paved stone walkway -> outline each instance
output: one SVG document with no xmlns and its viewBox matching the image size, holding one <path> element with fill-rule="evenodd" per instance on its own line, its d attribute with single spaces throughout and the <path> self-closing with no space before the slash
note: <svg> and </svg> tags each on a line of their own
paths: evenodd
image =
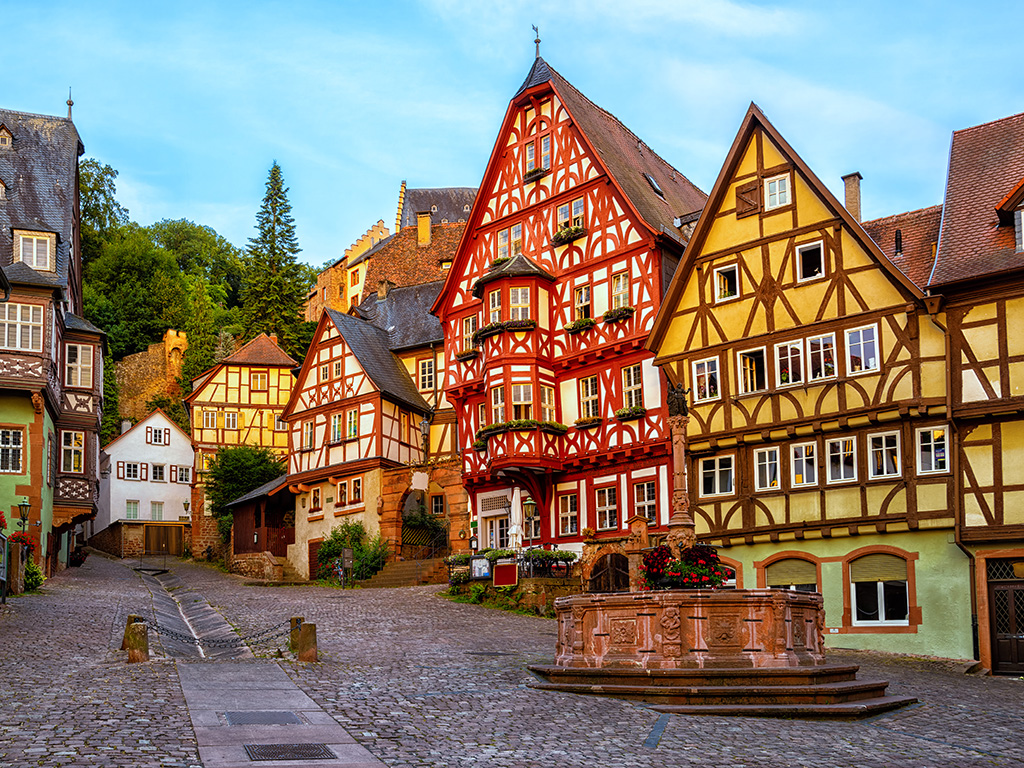
<svg viewBox="0 0 1024 768">
<path fill-rule="evenodd" d="M 830 661 L 861 664 L 863 676 L 890 680 L 890 692 L 917 695 L 921 705 L 864 722 L 767 721 L 742 718 L 661 716 L 631 702 L 540 692 L 527 688 L 526 664 L 551 662 L 555 633 L 554 622 L 444 601 L 429 587 L 388 590 L 337 590 L 315 587 L 244 587 L 241 580 L 198 564 L 172 563 L 173 574 L 245 636 L 298 614 L 317 624 L 322 661 L 317 664 L 277 661 L 300 691 L 380 761 L 389 766 L 484 766 L 495 768 L 569 766 L 722 766 L 755 768 L 862 766 L 1024 766 L 1024 680 L 964 676 L 956 664 L 866 653 L 831 652 Z M 82 569 L 73 569 L 46 583 L 44 594 L 17 598 L 0 619 L 0 766 L 200 766 L 195 730 L 181 689 L 189 670 L 267 664 L 262 660 L 169 662 L 127 666 L 117 650 L 125 615 L 146 604 L 149 594 L 139 577 L 122 566 L 93 555 Z"/>
</svg>

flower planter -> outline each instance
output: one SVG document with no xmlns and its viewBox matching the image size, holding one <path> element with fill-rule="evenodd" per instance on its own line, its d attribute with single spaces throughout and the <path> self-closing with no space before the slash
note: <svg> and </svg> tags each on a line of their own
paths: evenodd
<svg viewBox="0 0 1024 768">
<path fill-rule="evenodd" d="M 618 307 L 620 308 L 611 309 L 604 313 L 603 320 L 606 323 L 620 322 L 633 316 L 635 309 L 634 307 Z"/>
<path fill-rule="evenodd" d="M 640 419 L 646 415 L 646 409 L 641 407 L 634 407 L 630 408 L 624 408 L 616 411 L 615 414 L 616 418 L 621 422 Z"/>
<path fill-rule="evenodd" d="M 494 268 L 498 267 L 510 261 L 512 257 L 506 256 L 494 258 L 490 266 Z"/>
<path fill-rule="evenodd" d="M 574 423 L 575 428 L 580 429 L 587 429 L 599 426 L 603 422 L 603 418 L 599 417 L 591 417 L 578 419 Z"/>
<path fill-rule="evenodd" d="M 550 239 L 553 246 L 560 246 L 566 244 L 586 235 L 586 231 L 585 227 L 579 226 L 563 227 L 553 233 Z"/>
<path fill-rule="evenodd" d="M 468 350 L 463 350 L 455 355 L 455 359 L 460 362 L 466 362 L 479 356 L 480 352 L 479 349 L 470 349 Z"/>
<path fill-rule="evenodd" d="M 530 319 L 525 320 L 511 320 L 503 322 L 504 330 L 508 332 L 518 332 L 531 331 L 535 329 L 537 325 L 536 320 Z"/>
<path fill-rule="evenodd" d="M 565 435 L 569 428 L 569 426 L 555 422 L 542 422 L 538 424 L 540 431 L 555 435 Z"/>
<path fill-rule="evenodd" d="M 482 340 L 489 337 L 497 335 L 505 331 L 504 323 L 491 323 L 476 331 L 473 335 L 473 340 L 475 344 Z"/>
<path fill-rule="evenodd" d="M 550 168 L 534 168 L 524 174 L 523 181 L 525 183 L 530 183 L 542 178 L 550 173 Z"/>
<path fill-rule="evenodd" d="M 596 326 L 596 321 L 592 318 L 584 318 L 570 323 L 563 327 L 563 331 L 570 335 L 582 333 Z"/>
</svg>

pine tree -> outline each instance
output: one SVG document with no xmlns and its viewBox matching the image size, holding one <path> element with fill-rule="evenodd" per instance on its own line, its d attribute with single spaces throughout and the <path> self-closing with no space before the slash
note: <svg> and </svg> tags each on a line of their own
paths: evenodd
<svg viewBox="0 0 1024 768">
<path fill-rule="evenodd" d="M 242 303 L 245 339 L 250 339 L 261 333 L 277 334 L 281 345 L 287 350 L 295 348 L 299 342 L 302 309 L 306 287 L 302 267 L 296 260 L 296 254 L 300 252 L 295 232 L 295 227 L 280 166 L 275 161 L 269 172 L 264 200 L 256 218 L 257 236 L 248 240 L 246 274 L 242 290 Z"/>
</svg>

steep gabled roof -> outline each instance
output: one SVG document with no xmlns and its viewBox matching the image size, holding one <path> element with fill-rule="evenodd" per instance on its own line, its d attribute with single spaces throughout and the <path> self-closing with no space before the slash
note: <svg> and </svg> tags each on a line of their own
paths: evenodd
<svg viewBox="0 0 1024 768">
<path fill-rule="evenodd" d="M 290 357 L 278 346 L 276 342 L 263 332 L 243 346 L 233 354 L 221 360 L 221 364 L 269 366 L 293 367 L 297 365 L 297 361 Z"/>
<path fill-rule="evenodd" d="M 646 348 L 653 351 L 659 346 L 670 325 L 672 315 L 679 303 L 691 270 L 713 224 L 716 213 L 724 207 L 726 195 L 744 152 L 756 129 L 761 128 L 782 154 L 793 163 L 794 169 L 813 190 L 825 206 L 841 219 L 851 233 L 890 276 L 918 299 L 924 298 L 922 290 L 887 257 L 859 223 L 834 196 L 775 128 L 756 104 L 752 102 L 749 107 L 688 243 L 682 261 L 675 272 L 646 343 Z"/>
<path fill-rule="evenodd" d="M 108 452 L 110 448 L 123 437 L 131 433 L 140 428 L 144 428 L 151 419 L 158 415 L 171 427 L 180 434 L 187 443 L 191 446 L 191 436 L 187 434 L 160 408 L 156 408 L 129 429 L 116 437 L 102 449 Z"/>
<path fill-rule="evenodd" d="M 430 212 L 434 223 L 463 223 L 468 221 L 477 192 L 475 187 L 445 187 L 443 188 L 406 188 L 403 194 L 402 207 L 398 215 L 399 228 L 414 227 L 417 223 L 418 213 Z"/>
<path fill-rule="evenodd" d="M 427 346 L 431 344 L 443 344 L 443 331 L 439 319 L 428 313 L 444 282 L 438 280 L 426 284 L 391 288 L 384 300 L 380 300 L 376 293 L 370 295 L 357 309 L 358 317 L 387 332 L 389 349 L 396 350 Z"/>
<path fill-rule="evenodd" d="M 553 276 L 522 253 L 518 253 L 508 261 L 492 267 L 474 284 L 473 295 L 479 299 L 483 294 L 483 288 L 486 284 L 505 277 L 537 277 L 549 281 L 556 280 Z"/>
<path fill-rule="evenodd" d="M 929 285 L 933 287 L 1018 269 L 1024 266 L 1024 257 L 1018 252 L 1012 221 L 1001 223 L 1000 210 L 1019 194 L 1021 181 L 1024 177 L 1024 113 L 1003 119 L 954 132 L 952 138 L 942 221 L 937 256 Z M 1008 220 L 1003 210 L 1002 221 Z"/>
<path fill-rule="evenodd" d="M 431 226 L 431 241 L 429 245 L 419 246 L 417 227 L 408 227 L 381 243 L 362 257 L 370 259 L 363 281 L 362 299 L 375 294 L 381 280 L 387 280 L 399 286 L 418 285 L 444 279 L 449 270 L 442 268 L 442 263 L 452 261 L 465 228 L 465 223 L 437 224 Z"/>
<path fill-rule="evenodd" d="M 862 227 L 883 252 L 891 258 L 893 264 L 911 279 L 919 288 L 926 288 L 934 262 L 943 208 L 939 205 L 864 222 Z M 896 252 L 896 236 L 897 230 L 900 234 L 902 251 Z"/>
<path fill-rule="evenodd" d="M 429 413 L 431 409 L 414 385 L 407 371 L 399 359 L 390 351 L 388 334 L 383 330 L 361 319 L 328 309 L 324 312 L 334 324 L 357 359 L 361 367 L 377 388 L 388 397 L 420 413 Z"/>
<path fill-rule="evenodd" d="M 106 335 L 104 331 L 91 323 L 87 320 L 69 312 L 64 315 L 65 327 L 69 330 L 78 331 L 102 335 Z"/>
<path fill-rule="evenodd" d="M 288 483 L 288 474 L 286 473 L 233 500 L 224 504 L 225 508 L 236 506 L 263 496 L 272 496 Z"/>
</svg>

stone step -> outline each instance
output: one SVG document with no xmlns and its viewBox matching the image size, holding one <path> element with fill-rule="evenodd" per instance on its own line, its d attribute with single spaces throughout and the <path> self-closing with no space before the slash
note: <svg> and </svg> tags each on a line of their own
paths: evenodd
<svg viewBox="0 0 1024 768">
<path fill-rule="evenodd" d="M 744 685 L 767 686 L 785 686 L 841 683 L 854 680 L 859 668 L 855 665 L 826 664 L 822 665 L 799 667 L 650 669 L 565 667 L 550 665 L 535 665 L 528 668 L 550 683 L 585 685 L 679 686 L 731 686 Z"/>
<path fill-rule="evenodd" d="M 857 719 L 871 716 L 918 703 L 915 697 L 884 696 L 879 698 L 831 704 L 760 705 L 754 704 L 702 705 L 655 705 L 648 708 L 652 711 L 671 714 L 760 717 L 816 719 Z"/>
</svg>

